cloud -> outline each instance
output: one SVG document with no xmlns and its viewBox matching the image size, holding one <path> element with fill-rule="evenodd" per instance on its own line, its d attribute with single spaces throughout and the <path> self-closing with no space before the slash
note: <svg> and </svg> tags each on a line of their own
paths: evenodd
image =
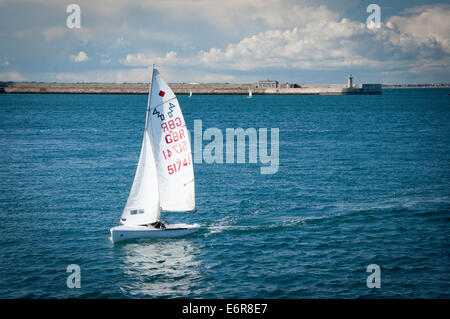
<svg viewBox="0 0 450 319">
<path fill-rule="evenodd" d="M 49 79 L 49 81 L 66 82 L 92 82 L 115 83 L 148 83 L 151 81 L 152 71 L 152 67 L 136 67 L 138 68 L 122 69 L 118 69 L 102 70 L 100 73 L 98 70 L 75 72 L 64 72 L 39 74 L 38 78 L 44 77 Z M 228 74 L 221 72 L 216 73 L 202 70 L 198 70 L 195 72 L 189 69 L 182 69 L 175 67 L 162 66 L 158 68 L 166 81 L 171 82 L 197 82 L 201 83 L 214 82 L 234 82 L 240 79 L 237 76 Z"/>
<path fill-rule="evenodd" d="M 12 71 L 8 72 L 0 72 L 0 81 L 25 81 L 26 79 L 23 75 L 18 72 Z"/>
<path fill-rule="evenodd" d="M 71 55 L 70 58 L 73 62 L 84 62 L 89 60 L 89 59 L 87 55 L 84 51 L 80 51 L 75 57 L 75 55 Z"/>
<path fill-rule="evenodd" d="M 126 58 L 120 62 L 123 64 L 129 66 L 150 66 L 153 64 L 160 64 L 158 65 L 169 63 L 175 64 L 179 62 L 177 58 L 177 52 L 171 51 L 166 53 L 165 57 L 159 57 L 151 53 L 147 54 L 142 53 L 132 54 L 127 54 Z"/>
<path fill-rule="evenodd" d="M 291 30 L 270 30 L 243 39 L 239 42 L 230 44 L 223 50 L 214 47 L 208 51 L 200 51 L 199 56 L 200 61 L 207 66 L 220 69 L 232 68 L 239 70 L 250 70 L 262 68 L 297 68 L 316 69 L 333 68 L 341 66 L 360 65 L 366 65 L 369 61 L 366 57 L 359 55 L 352 49 L 356 46 L 351 42 L 354 37 L 368 36 L 364 24 L 352 22 L 344 19 L 339 22 L 334 21 L 325 23 L 310 24 L 301 28 L 296 27 Z M 371 40 L 359 38 L 359 42 Z"/>
<path fill-rule="evenodd" d="M 427 69 L 432 69 L 433 65 L 449 65 L 449 56 L 446 52 L 450 32 L 439 31 L 432 33 L 434 28 L 438 29 L 444 14 L 435 8 L 429 8 L 426 12 L 418 11 L 412 17 L 395 17 L 379 29 L 370 29 L 363 23 L 343 19 L 337 20 L 333 14 L 327 15 L 328 19 L 312 21 L 305 25 L 288 30 L 270 30 L 244 38 L 237 43 L 229 43 L 225 49 L 212 48 L 207 51 L 201 51 L 198 56 L 199 60 L 205 66 L 216 69 L 230 69 L 246 71 L 268 68 L 330 70 L 342 68 L 363 67 L 386 69 L 415 66 L 420 69 L 417 65 L 427 65 Z M 420 31 L 415 27 L 415 23 L 430 20 L 434 16 L 433 28 L 429 28 L 425 31 Z"/>
<path fill-rule="evenodd" d="M 76 3 L 80 5 L 82 12 L 88 12 L 93 14 L 101 20 L 105 18 L 110 21 L 116 18 L 122 18 L 125 12 L 139 12 L 154 13 L 158 16 L 163 16 L 167 21 L 192 20 L 208 22 L 212 28 L 221 28 L 227 32 L 234 31 L 240 32 L 244 29 L 259 27 L 270 28 L 289 27 L 314 20 L 321 20 L 329 18 L 330 14 L 336 16 L 338 15 L 329 10 L 324 4 L 317 7 L 308 6 L 304 4 L 315 2 L 310 0 L 282 0 L 272 1 L 250 0 L 205 0 L 187 1 L 183 0 L 157 1 L 127 0 L 129 1 L 110 0 L 100 5 L 96 2 L 85 0 L 80 0 Z M 39 3 L 43 3 L 53 6 L 59 4 L 60 0 L 33 0 Z"/>
<path fill-rule="evenodd" d="M 410 35 L 417 38 L 434 40 L 441 44 L 448 54 L 450 51 L 450 5 L 438 5 L 434 6 L 423 6 L 412 9 L 406 11 L 407 16 L 394 16 L 390 18 L 388 22 L 391 26 L 395 26 L 401 33 Z"/>
<path fill-rule="evenodd" d="M 280 0 L 276 1 L 246 0 L 149 1 L 135 0 L 124 1 L 110 0 L 100 3 L 84 0 L 78 0 L 82 13 L 81 29 L 67 29 L 65 22 L 67 5 L 58 0 L 23 0 L 0 3 L 0 10 L 5 27 L 0 31 L 2 55 L 8 56 L 9 65 L 0 65 L 3 71 L 13 69 L 29 79 L 48 80 L 37 77 L 46 74 L 53 80 L 58 73 L 62 79 L 119 81 L 140 81 L 146 79 L 148 68 L 154 63 L 166 69 L 173 81 L 241 81 L 275 76 L 282 81 L 302 81 L 303 76 L 315 75 L 316 81 L 338 81 L 348 72 L 363 74 L 376 81 L 388 74 L 395 74 L 404 79 L 434 78 L 448 80 L 450 60 L 450 12 L 449 5 L 421 6 L 405 10 L 405 4 L 393 5 L 382 13 L 384 23 L 380 29 L 370 30 L 365 24 L 367 15 L 364 4 L 351 0 L 336 3 L 330 0 L 315 1 L 311 0 Z M 68 55 L 73 62 L 91 61 L 88 63 L 66 63 Z M 384 12 L 395 12 L 390 19 Z M 48 69 L 55 73 L 47 74 Z"/>
<path fill-rule="evenodd" d="M 77 72 L 71 72 L 49 73 L 44 75 L 49 78 L 53 81 L 64 82 L 92 82 L 115 83 L 130 82 L 128 83 L 146 82 L 150 82 L 151 73 L 151 69 L 147 68 L 138 68 L 134 69 L 117 69 L 103 70 L 100 72 L 97 70 Z"/>
<path fill-rule="evenodd" d="M 139 1 L 134 5 L 141 6 L 143 10 L 148 9 L 161 14 L 165 12 L 171 12 L 169 20 L 184 20 L 188 17 L 200 21 L 206 22 L 211 28 L 223 31 L 230 35 L 238 35 L 263 29 L 280 28 L 287 28 L 301 25 L 305 25 L 313 21 L 322 21 L 330 19 L 336 19 L 338 14 L 329 10 L 324 4 L 316 7 L 304 5 L 310 1 L 304 0 L 284 0 L 272 1 L 250 0 L 229 0 L 225 1 L 217 0 L 201 0 L 199 1 L 167 1 L 145 2 Z"/>
</svg>

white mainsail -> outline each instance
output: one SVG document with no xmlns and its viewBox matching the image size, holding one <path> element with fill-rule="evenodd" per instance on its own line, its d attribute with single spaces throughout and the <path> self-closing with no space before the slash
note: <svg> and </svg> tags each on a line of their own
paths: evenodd
<svg viewBox="0 0 450 319">
<path fill-rule="evenodd" d="M 248 98 L 251 98 L 252 96 L 252 92 L 250 88 L 249 89 Z"/>
<path fill-rule="evenodd" d="M 144 134 L 138 165 L 132 187 L 126 204 L 120 220 L 121 224 L 132 225 L 143 225 L 159 221 L 161 210 L 165 211 L 180 212 L 195 210 L 195 195 L 193 165 L 190 142 L 183 116 L 176 96 L 166 83 L 160 76 L 158 71 L 154 68 L 148 102 Z"/>
<path fill-rule="evenodd" d="M 189 97 L 192 97 L 192 91 L 190 89 Z"/>
<path fill-rule="evenodd" d="M 162 211 L 171 212 L 183 212 L 195 210 L 195 192 L 193 162 L 191 152 L 191 147 L 188 133 L 184 119 L 177 98 L 166 82 L 162 79 L 158 71 L 154 69 L 152 78 L 152 82 L 150 96 L 150 107 L 148 115 L 149 124 L 158 177 L 159 200 L 160 206 Z"/>
</svg>

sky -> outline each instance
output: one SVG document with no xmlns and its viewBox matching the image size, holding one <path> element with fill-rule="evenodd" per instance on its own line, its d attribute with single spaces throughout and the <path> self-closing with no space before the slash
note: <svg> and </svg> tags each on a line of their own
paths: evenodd
<svg viewBox="0 0 450 319">
<path fill-rule="evenodd" d="M 156 64 L 162 75 L 169 82 L 199 83 L 216 82 L 245 83 L 268 79 L 294 83 L 345 83 L 348 75 L 352 73 L 355 83 L 413 84 L 418 83 L 450 83 L 450 3 L 422 0 L 394 1 L 330 0 L 326 1 L 298 0 L 124 0 L 0 0 L 0 81 L 79 82 L 96 82 L 133 83 L 150 81 L 152 64 Z M 81 10 L 80 28 L 69 28 L 66 21 L 72 12 L 65 12 L 70 4 L 77 4 Z M 379 5 L 381 19 L 378 27 L 366 20 L 373 12 L 367 12 L 368 4 Z"/>
</svg>

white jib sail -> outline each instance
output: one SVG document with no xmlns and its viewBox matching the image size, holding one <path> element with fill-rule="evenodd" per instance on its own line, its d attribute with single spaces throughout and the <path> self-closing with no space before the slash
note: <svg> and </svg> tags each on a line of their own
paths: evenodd
<svg viewBox="0 0 450 319">
<path fill-rule="evenodd" d="M 149 135 L 149 131 L 146 127 L 144 134 L 139 160 L 132 187 L 126 204 L 120 220 L 121 224 L 134 225 L 141 225 L 155 222 L 160 219 L 160 212 L 158 186 L 156 166 L 152 149 L 151 140 Z"/>
<path fill-rule="evenodd" d="M 252 97 L 252 92 L 250 88 L 249 90 L 248 97 Z"/>
<path fill-rule="evenodd" d="M 182 113 L 177 98 L 166 82 L 162 79 L 158 71 L 154 68 L 152 79 L 152 83 L 150 97 L 150 108 L 148 118 L 158 176 L 159 194 L 159 202 L 162 211 L 171 212 L 183 212 L 195 210 L 195 191 L 193 165 L 190 142 L 188 133 Z"/>
</svg>

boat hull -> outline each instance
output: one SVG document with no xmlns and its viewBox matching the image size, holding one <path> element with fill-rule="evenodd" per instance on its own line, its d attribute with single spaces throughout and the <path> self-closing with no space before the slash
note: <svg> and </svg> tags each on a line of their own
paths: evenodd
<svg viewBox="0 0 450 319">
<path fill-rule="evenodd" d="M 199 230 L 199 225 L 195 224 L 194 225 L 184 224 L 173 224 L 169 225 L 166 225 L 166 229 L 158 229 L 148 226 L 140 226 L 124 225 L 116 226 L 110 229 L 111 235 L 110 239 L 113 243 L 121 241 L 134 239 L 171 238 L 179 237 L 191 234 Z"/>
</svg>

